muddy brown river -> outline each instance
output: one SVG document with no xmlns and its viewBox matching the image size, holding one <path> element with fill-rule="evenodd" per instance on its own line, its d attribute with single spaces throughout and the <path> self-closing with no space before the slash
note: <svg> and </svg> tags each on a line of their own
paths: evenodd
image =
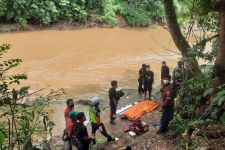
<svg viewBox="0 0 225 150">
<path fill-rule="evenodd" d="M 171 69 L 174 67 L 179 56 L 165 49 L 170 49 L 176 51 L 176 48 L 169 33 L 166 30 L 158 28 L 94 28 L 92 29 L 87 29 L 68 31 L 57 31 L 53 30 L 47 31 L 41 31 L 14 33 L 8 33 L 0 34 L 0 44 L 7 43 L 12 44 L 12 48 L 3 59 L 14 58 L 20 58 L 24 61 L 19 67 L 11 71 L 13 73 L 23 72 L 27 73 L 29 79 L 23 82 L 23 84 L 31 85 L 31 89 L 35 90 L 46 87 L 54 89 L 64 88 L 67 93 L 67 97 L 87 99 L 94 95 L 101 95 L 105 93 L 109 87 L 112 79 L 118 80 L 119 86 L 128 89 L 137 89 L 137 83 L 138 71 L 142 63 L 150 64 L 151 68 L 155 75 L 155 86 L 159 85 L 161 63 L 164 59 L 170 68 Z M 62 113 L 64 108 L 57 106 L 60 111 L 57 113 Z"/>
</svg>

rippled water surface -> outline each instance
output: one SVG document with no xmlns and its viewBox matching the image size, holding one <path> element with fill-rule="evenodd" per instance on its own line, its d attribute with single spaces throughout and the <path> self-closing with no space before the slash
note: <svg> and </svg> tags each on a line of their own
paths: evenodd
<svg viewBox="0 0 225 150">
<path fill-rule="evenodd" d="M 152 29 L 148 28 L 142 29 L 137 28 L 127 29 L 114 28 L 110 29 L 98 28 L 96 29 L 88 29 L 69 31 L 42 31 L 0 34 L 0 43 L 8 43 L 12 44 L 12 49 L 7 55 L 7 57 L 21 58 L 23 62 L 21 66 L 16 70 L 18 71 L 27 73 L 29 78 L 25 83 L 30 84 L 34 90 L 36 89 L 48 86 L 51 88 L 65 88 L 69 95 L 73 95 L 77 97 L 89 97 L 93 92 L 101 94 L 108 88 L 112 79 L 115 79 L 119 81 L 119 85 L 125 88 L 136 88 L 138 72 L 137 71 L 142 63 L 146 63 L 151 65 L 151 68 L 154 72 L 157 80 L 158 78 L 159 80 L 161 61 L 166 59 L 170 67 L 174 66 L 177 57 L 165 49 L 177 50 L 174 45 L 168 32 L 162 29 Z"/>
</svg>

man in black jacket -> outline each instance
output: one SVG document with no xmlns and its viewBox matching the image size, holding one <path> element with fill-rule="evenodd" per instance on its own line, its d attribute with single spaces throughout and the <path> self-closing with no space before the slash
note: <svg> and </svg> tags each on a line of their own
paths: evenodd
<svg viewBox="0 0 225 150">
<path fill-rule="evenodd" d="M 147 95 L 147 91 L 149 95 L 149 99 L 151 99 L 152 85 L 153 83 L 154 85 L 154 74 L 150 69 L 150 65 L 147 65 L 147 67 L 144 78 L 144 86 L 145 100 L 147 97 L 146 98 Z"/>
<path fill-rule="evenodd" d="M 165 61 L 162 62 L 161 75 L 161 82 L 163 85 L 163 80 L 164 78 L 169 76 L 169 67 L 167 66 Z"/>
<path fill-rule="evenodd" d="M 142 87 L 144 83 L 144 79 L 146 68 L 146 64 L 142 64 L 142 67 L 139 71 L 139 75 L 138 82 L 139 84 L 138 89 L 138 93 L 141 94 L 145 91 L 144 90 L 143 87 Z"/>
<path fill-rule="evenodd" d="M 115 80 L 111 81 L 111 89 L 110 87 L 108 94 L 109 92 L 109 97 L 110 103 L 109 101 L 110 109 L 110 123 L 114 125 L 117 124 L 113 121 L 115 120 L 116 112 L 118 104 L 117 94 L 116 89 L 118 86 L 117 82 L 118 81 Z"/>
<path fill-rule="evenodd" d="M 89 147 L 92 141 L 94 141 L 94 139 L 92 139 L 92 137 L 88 135 L 87 127 L 84 124 L 84 123 L 86 120 L 86 118 L 83 112 L 79 112 L 77 115 L 77 120 L 80 121 L 76 123 L 75 129 L 75 133 L 77 140 L 77 149 L 80 150 L 89 150 Z"/>
</svg>

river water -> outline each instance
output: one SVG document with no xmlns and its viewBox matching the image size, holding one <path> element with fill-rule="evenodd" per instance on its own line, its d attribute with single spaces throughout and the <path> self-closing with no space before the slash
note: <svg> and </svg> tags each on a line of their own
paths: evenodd
<svg viewBox="0 0 225 150">
<path fill-rule="evenodd" d="M 151 68 L 155 75 L 155 86 L 159 85 L 160 81 L 160 75 L 161 63 L 164 59 L 170 68 L 171 69 L 175 66 L 179 56 L 165 49 L 177 51 L 170 35 L 166 30 L 158 28 L 94 28 L 92 29 L 87 29 L 68 31 L 57 31 L 53 30 L 45 31 L 39 31 L 15 33 L 8 33 L 0 34 L 0 44 L 7 43 L 12 44 L 12 48 L 3 59 L 14 58 L 21 58 L 23 61 L 22 65 L 10 72 L 15 73 L 23 72 L 27 73 L 29 79 L 23 82 L 24 85 L 30 85 L 32 90 L 48 87 L 48 89 L 55 89 L 64 88 L 67 93 L 65 97 L 70 97 L 78 99 L 89 99 L 91 96 L 96 95 L 100 96 L 106 94 L 112 79 L 118 80 L 119 86 L 126 89 L 136 89 L 137 85 L 138 71 L 142 63 L 150 64 Z M 64 106 L 56 106 L 57 112 L 62 115 Z M 58 115 L 56 115 L 54 120 L 57 122 Z M 61 121 L 61 127 L 65 123 Z"/>
</svg>

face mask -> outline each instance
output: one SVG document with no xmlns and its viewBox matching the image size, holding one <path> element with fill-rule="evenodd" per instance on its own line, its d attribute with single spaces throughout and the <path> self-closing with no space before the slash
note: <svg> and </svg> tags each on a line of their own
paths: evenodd
<svg viewBox="0 0 225 150">
<path fill-rule="evenodd" d="M 74 107 L 74 103 L 68 105 L 71 107 Z"/>
<path fill-rule="evenodd" d="M 170 81 L 168 80 L 163 80 L 164 85 L 166 85 L 170 83 Z"/>
</svg>

